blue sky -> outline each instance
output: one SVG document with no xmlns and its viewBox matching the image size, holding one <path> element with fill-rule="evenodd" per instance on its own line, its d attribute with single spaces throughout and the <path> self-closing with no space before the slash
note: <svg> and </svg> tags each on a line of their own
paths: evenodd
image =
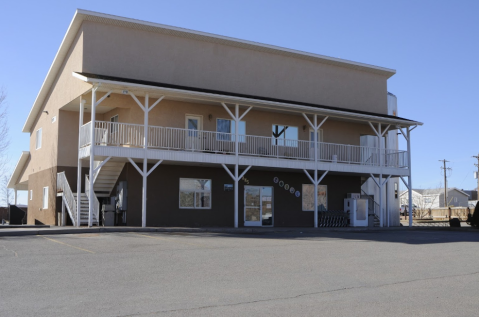
<svg viewBox="0 0 479 317">
<path fill-rule="evenodd" d="M 400 116 L 424 122 L 424 126 L 412 131 L 413 188 L 431 188 L 443 184 L 439 159 L 448 159 L 453 170 L 448 182 L 450 186 L 468 189 L 475 188 L 477 184 L 473 176 L 475 160 L 470 157 L 479 153 L 475 115 L 479 105 L 478 91 L 479 55 L 479 1 L 257 1 L 100 1 L 3 1 L 0 7 L 0 84 L 7 91 L 10 110 L 10 130 L 12 142 L 9 152 L 12 169 L 23 150 L 28 150 L 29 135 L 20 132 L 76 9 L 80 8 L 244 39 L 396 69 L 398 73 L 388 81 L 388 90 L 397 96 Z M 405 149 L 405 142 L 400 142 L 400 148 Z M 27 201 L 22 194 L 21 202 Z"/>
</svg>

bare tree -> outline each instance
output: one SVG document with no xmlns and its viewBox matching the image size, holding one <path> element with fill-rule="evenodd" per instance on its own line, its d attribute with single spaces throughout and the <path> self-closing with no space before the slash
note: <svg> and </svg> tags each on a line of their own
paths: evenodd
<svg viewBox="0 0 479 317">
<path fill-rule="evenodd" d="M 439 195 L 437 194 L 437 190 L 431 188 L 423 190 L 421 194 L 416 194 L 413 192 L 412 198 L 412 202 L 415 206 L 414 213 L 414 217 L 421 219 L 431 217 L 431 209 L 439 199 Z M 409 198 L 407 193 L 402 195 L 400 201 L 402 205 L 408 206 Z"/>
<path fill-rule="evenodd" d="M 12 202 L 13 196 L 13 190 L 8 188 L 7 187 L 10 177 L 6 176 L 8 175 L 3 175 L 0 180 L 0 204 L 3 206 L 8 207 L 8 205 Z"/>
<path fill-rule="evenodd" d="M 10 141 L 9 137 L 8 116 L 8 109 L 6 101 L 6 95 L 3 89 L 0 87 L 0 175 L 3 175 L 5 173 L 6 163 L 7 162 L 6 151 L 8 148 Z"/>
<path fill-rule="evenodd" d="M 7 206 L 11 202 L 12 194 L 12 190 L 7 188 L 8 182 L 10 177 L 6 174 L 7 162 L 7 151 L 9 144 L 8 114 L 8 110 L 6 102 L 6 95 L 3 89 L 0 87 L 0 202 L 3 206 Z"/>
</svg>

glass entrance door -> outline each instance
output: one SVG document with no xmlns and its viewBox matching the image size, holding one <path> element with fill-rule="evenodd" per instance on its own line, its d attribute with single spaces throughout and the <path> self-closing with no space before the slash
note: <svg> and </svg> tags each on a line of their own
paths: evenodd
<svg viewBox="0 0 479 317">
<path fill-rule="evenodd" d="M 273 187 L 251 186 L 245 186 L 244 199 L 245 199 L 244 222 L 244 226 L 273 226 Z"/>
</svg>

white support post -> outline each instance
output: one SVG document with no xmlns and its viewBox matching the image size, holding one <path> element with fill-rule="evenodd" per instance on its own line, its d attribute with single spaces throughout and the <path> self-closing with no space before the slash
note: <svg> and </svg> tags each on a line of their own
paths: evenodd
<svg viewBox="0 0 479 317">
<path fill-rule="evenodd" d="M 145 102 L 143 110 L 144 110 L 144 148 L 143 171 L 143 177 L 142 200 L 142 227 L 146 227 L 146 219 L 147 197 L 147 175 L 148 171 L 147 166 L 147 159 L 148 137 L 148 125 L 149 103 L 149 96 L 147 93 L 145 96 Z"/>
<path fill-rule="evenodd" d="M 382 171 L 381 171 L 379 175 L 379 179 L 378 180 L 380 184 L 379 191 L 379 199 L 380 219 L 380 227 L 384 227 L 384 220 L 383 203 L 382 205 L 383 197 L 383 190 L 382 175 Z M 381 127 L 382 129 L 381 123 L 378 123 L 378 128 L 377 132 L 379 153 L 379 166 L 381 170 L 382 170 L 383 161 L 382 158 L 383 158 L 382 151 L 382 134 Z"/>
<path fill-rule="evenodd" d="M 143 167 L 141 171 L 135 163 L 129 158 L 128 158 L 132 164 L 139 172 L 142 177 L 142 227 L 146 227 L 146 220 L 147 198 L 147 178 L 149 174 L 148 172 L 147 163 L 148 136 L 148 132 L 149 111 L 155 107 L 165 96 L 160 97 L 149 109 L 149 94 L 145 94 L 145 101 L 144 105 L 140 102 L 136 96 L 132 92 L 128 92 L 131 96 L 138 105 L 144 112 L 144 132 L 143 130 L 144 138 L 144 148 Z M 152 170 L 160 164 L 158 163 Z"/>
<path fill-rule="evenodd" d="M 248 166 L 239 176 L 238 168 L 238 164 L 235 164 L 235 171 L 234 176 L 231 172 L 226 166 L 225 164 L 222 164 L 223 167 L 234 181 L 234 224 L 235 228 L 238 228 L 238 195 L 239 191 L 238 187 L 239 181 L 247 172 L 252 166 Z"/>
<path fill-rule="evenodd" d="M 315 168 L 314 173 L 314 178 L 312 178 L 310 174 L 305 170 L 303 170 L 313 184 L 314 186 L 314 207 L 315 205 L 314 212 L 314 227 L 317 228 L 318 226 L 319 219 L 318 214 L 318 209 L 317 192 L 318 192 L 317 188 L 320 182 L 322 181 L 329 171 L 325 171 L 319 179 L 318 178 L 318 172 L 317 168 Z"/>
<path fill-rule="evenodd" d="M 239 205 L 238 207 L 239 201 L 239 193 L 238 184 L 239 186 L 238 169 L 239 169 L 238 164 L 235 164 L 235 169 L 234 188 L 234 227 L 237 228 L 238 228 L 238 221 Z"/>
<path fill-rule="evenodd" d="M 15 187 L 14 192 L 14 204 L 16 207 L 17 203 L 17 198 L 18 192 L 17 194 L 17 190 Z"/>
<path fill-rule="evenodd" d="M 412 182 L 411 177 L 412 179 L 411 164 L 411 137 L 410 132 L 412 131 L 409 126 L 407 129 L 407 145 L 409 170 L 408 181 L 408 202 L 409 222 L 409 227 L 412 227 L 412 198 Z"/>
<path fill-rule="evenodd" d="M 91 135 L 89 171 L 89 180 L 90 184 L 89 189 L 89 204 L 88 223 L 88 227 L 92 227 L 92 212 L 94 208 L 94 186 L 93 182 L 94 162 L 94 150 L 96 141 L 95 136 L 95 121 L 97 101 L 96 100 L 96 93 L 99 86 L 95 86 L 92 90 L 91 118 L 91 131 L 90 135 Z"/>
<path fill-rule="evenodd" d="M 380 172 L 379 176 L 378 181 L 380 185 L 379 188 L 379 204 L 380 214 L 379 212 L 380 218 L 380 227 L 383 227 L 383 215 L 384 217 L 382 201 L 383 199 L 383 186 L 382 179 L 382 175 Z"/>
<path fill-rule="evenodd" d="M 313 130 L 314 138 L 313 136 L 314 148 L 314 160 L 315 164 L 314 175 L 314 180 L 312 180 L 314 187 L 314 192 L 316 193 L 314 196 L 314 227 L 317 228 L 318 226 L 318 217 L 317 194 L 317 187 L 322 178 L 326 175 L 327 171 L 326 171 L 318 182 L 318 172 L 317 174 L 318 166 L 317 168 L 318 160 L 317 156 L 318 152 L 318 133 L 319 129 L 329 117 L 326 116 L 319 125 L 317 122 L 317 114 L 314 114 L 313 119 L 313 124 L 309 119 L 305 113 L 301 113 Z M 310 178 L 309 174 L 308 175 Z"/>
<path fill-rule="evenodd" d="M 65 204 L 65 199 L 63 195 L 61 201 L 62 199 L 61 214 L 61 226 L 66 226 L 66 221 Z"/>
<path fill-rule="evenodd" d="M 135 163 L 129 158 L 128 158 L 132 164 L 138 171 L 142 176 L 143 180 L 142 181 L 142 227 L 146 227 L 146 220 L 147 198 L 147 178 L 152 171 L 160 164 L 161 164 L 162 160 L 160 161 L 149 171 L 147 165 L 149 134 L 149 113 L 157 104 L 163 100 L 165 96 L 161 96 L 158 100 L 151 105 L 151 108 L 149 105 L 149 93 L 145 94 L 145 102 L 143 105 L 132 92 L 128 92 L 131 96 L 138 105 L 144 112 L 144 147 L 143 167 L 141 171 Z"/>
<path fill-rule="evenodd" d="M 239 181 L 250 168 L 250 165 L 240 176 L 239 173 L 239 124 L 241 120 L 253 107 L 251 105 L 240 117 L 239 112 L 239 104 L 235 104 L 235 114 L 233 114 L 224 102 L 221 102 L 222 106 L 227 112 L 235 123 L 235 156 L 236 160 L 235 167 L 235 171 L 234 176 L 225 165 L 221 164 L 230 175 L 234 181 L 234 205 L 235 203 L 234 210 L 234 227 L 238 229 L 238 216 L 239 210 L 238 212 L 239 191 L 238 187 Z"/>
<path fill-rule="evenodd" d="M 77 205 L 76 209 L 77 211 L 76 218 L 75 222 L 77 227 L 80 227 L 81 200 L 82 173 L 82 161 L 80 157 L 81 128 L 84 123 L 84 111 L 86 100 L 82 98 L 80 102 L 79 117 L 79 126 L 78 149 L 78 155 L 77 178 L 77 202 L 76 200 Z"/>
<path fill-rule="evenodd" d="M 239 120 L 238 121 L 239 115 L 239 106 L 237 103 L 235 106 L 235 154 L 236 158 L 235 173 L 235 198 L 234 219 L 235 228 L 238 228 L 238 221 L 239 205 L 238 207 L 239 199 L 239 191 L 238 187 L 239 181 L 239 155 L 238 150 L 239 146 L 238 142 Z"/>
<path fill-rule="evenodd" d="M 389 175 L 383 183 L 384 192 L 385 192 L 386 205 L 385 212 L 385 216 L 387 227 L 390 227 L 390 220 L 389 207 L 388 188 L 388 182 L 391 177 L 391 175 Z"/>
<path fill-rule="evenodd" d="M 314 227 L 317 228 L 318 226 L 318 213 L 317 194 L 318 180 L 317 153 L 317 148 L 318 144 L 317 139 L 317 131 L 318 133 L 317 124 L 317 116 L 315 113 L 314 118 L 314 139 L 313 137 L 314 143 L 314 158 L 315 162 L 314 179 L 315 182 L 314 187 L 314 217 Z"/>
</svg>

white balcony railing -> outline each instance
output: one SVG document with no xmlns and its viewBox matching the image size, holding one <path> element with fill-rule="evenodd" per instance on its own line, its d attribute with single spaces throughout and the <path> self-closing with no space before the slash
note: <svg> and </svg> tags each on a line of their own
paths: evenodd
<svg viewBox="0 0 479 317">
<path fill-rule="evenodd" d="M 148 148 L 155 149 L 204 152 L 209 153 L 235 154 L 235 135 L 228 133 L 192 130 L 157 126 L 148 126 Z M 380 160 L 380 154 L 383 166 L 404 168 L 408 166 L 407 152 L 387 149 L 378 150 L 378 148 L 361 146 L 318 142 L 318 161 L 348 164 L 355 164 L 375 166 L 379 166 Z M 245 135 L 239 135 L 238 150 L 239 155 L 305 160 L 314 160 L 314 141 L 292 140 L 269 137 Z M 95 144 L 101 146 L 140 147 L 144 147 L 144 125 L 97 121 L 95 125 Z M 91 122 L 81 126 L 80 137 L 81 147 L 91 145 Z"/>
<path fill-rule="evenodd" d="M 76 226 L 77 222 L 77 206 L 75 196 L 74 196 L 64 172 L 60 172 L 62 173 L 57 173 L 57 192 L 63 192 L 62 198 L 65 202 L 66 207 L 71 219 L 74 226 Z"/>
</svg>

